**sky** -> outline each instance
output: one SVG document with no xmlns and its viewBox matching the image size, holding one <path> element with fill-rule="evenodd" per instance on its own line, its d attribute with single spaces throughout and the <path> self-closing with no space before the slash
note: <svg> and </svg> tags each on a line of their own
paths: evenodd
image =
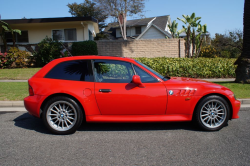
<svg viewBox="0 0 250 166">
<path fill-rule="evenodd" d="M 170 15 L 171 21 L 175 20 L 179 23 L 178 30 L 182 29 L 182 23 L 176 18 L 178 17 L 182 18 L 182 14 L 191 15 L 194 11 L 197 17 L 201 17 L 201 24 L 207 24 L 207 29 L 211 35 L 212 39 L 215 35 L 215 33 L 223 34 L 228 31 L 239 30 L 243 30 L 243 18 L 244 0 L 145 0 L 145 10 L 144 17 L 153 17 L 157 16 Z M 27 18 L 40 18 L 63 17 L 71 17 L 71 15 L 68 11 L 70 10 L 66 5 L 74 2 L 81 3 L 85 0 L 2 0 L 0 7 L 0 14 L 2 20 L 7 19 L 20 19 L 24 17 Z M 140 18 L 138 17 L 129 17 L 128 20 L 131 19 Z"/>
</svg>

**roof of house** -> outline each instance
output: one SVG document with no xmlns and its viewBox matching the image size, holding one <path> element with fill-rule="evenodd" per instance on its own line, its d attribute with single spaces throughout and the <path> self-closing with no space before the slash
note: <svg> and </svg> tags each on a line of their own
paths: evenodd
<svg viewBox="0 0 250 166">
<path fill-rule="evenodd" d="M 164 15 L 166 16 L 161 16 L 146 18 L 131 20 L 127 20 L 126 26 L 129 27 L 134 27 L 139 26 L 148 25 L 148 22 L 149 24 L 151 20 L 153 22 L 151 23 L 155 25 L 159 28 L 164 31 L 165 31 L 165 28 L 169 19 L 170 19 L 170 16 L 168 15 Z M 106 27 L 104 31 L 106 32 L 111 31 L 112 33 L 114 29 L 119 28 L 119 23 L 117 22 L 113 23 L 109 23 L 107 27 Z"/>
<path fill-rule="evenodd" d="M 160 31 L 161 33 L 170 38 L 172 38 L 172 35 L 168 32 L 163 30 L 154 24 L 150 24 L 136 39 L 136 40 L 141 39 L 144 34 L 152 27 L 154 27 Z"/>
<path fill-rule="evenodd" d="M 183 32 L 179 34 L 179 38 L 180 36 L 182 38 L 183 36 L 183 38 L 187 36 L 186 33 L 187 32 Z M 211 34 L 208 32 L 204 34 L 207 35 L 205 36 L 209 36 Z M 195 32 L 195 36 L 197 36 L 199 33 L 200 32 Z M 205 35 L 203 34 L 202 34 L 203 37 Z"/>
<path fill-rule="evenodd" d="M 57 18 L 39 18 L 23 19 L 4 19 L 0 20 L 3 21 L 9 24 L 17 24 L 34 23 L 42 23 L 59 22 L 63 22 L 80 21 L 90 21 L 98 23 L 98 20 L 92 17 L 59 17 Z"/>
</svg>

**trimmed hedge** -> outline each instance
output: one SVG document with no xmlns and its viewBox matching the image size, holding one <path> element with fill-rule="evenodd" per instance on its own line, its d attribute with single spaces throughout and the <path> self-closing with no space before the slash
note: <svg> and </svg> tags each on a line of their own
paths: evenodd
<svg viewBox="0 0 250 166">
<path fill-rule="evenodd" d="M 182 77 L 199 78 L 231 78 L 235 77 L 235 73 L 236 65 L 234 65 L 235 60 L 237 59 L 221 58 L 174 58 L 159 57 L 155 58 L 133 58 L 143 63 L 158 72 L 163 75 Z"/>
<path fill-rule="evenodd" d="M 72 45 L 72 51 L 71 51 L 73 56 L 84 55 L 97 55 L 98 53 L 97 49 L 97 45 L 95 41 L 85 41 L 81 42 L 74 42 Z"/>
</svg>

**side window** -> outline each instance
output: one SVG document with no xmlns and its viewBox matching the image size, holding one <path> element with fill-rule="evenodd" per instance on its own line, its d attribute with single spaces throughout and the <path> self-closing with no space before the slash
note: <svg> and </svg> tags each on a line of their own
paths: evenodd
<svg viewBox="0 0 250 166">
<path fill-rule="evenodd" d="M 134 74 L 133 75 L 133 70 L 130 63 L 120 61 L 110 60 L 95 60 L 94 63 L 94 70 L 95 78 L 96 82 L 115 83 L 130 83 Z"/>
<path fill-rule="evenodd" d="M 46 74 L 45 78 L 60 79 L 65 80 L 84 81 L 92 82 L 94 81 L 92 69 L 91 60 L 78 60 L 74 61 L 71 61 L 63 62 L 57 65 L 53 68 Z"/>
<path fill-rule="evenodd" d="M 135 65 L 133 65 L 133 66 L 135 70 L 136 74 L 140 76 L 142 83 L 153 83 L 158 82 L 158 80 L 143 70 Z"/>
</svg>

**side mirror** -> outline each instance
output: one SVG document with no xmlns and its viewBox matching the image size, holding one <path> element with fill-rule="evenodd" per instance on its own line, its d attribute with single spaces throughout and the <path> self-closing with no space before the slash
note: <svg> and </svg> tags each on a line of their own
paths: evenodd
<svg viewBox="0 0 250 166">
<path fill-rule="evenodd" d="M 132 82 L 138 85 L 139 87 L 144 88 L 146 87 L 142 84 L 140 77 L 141 76 L 135 75 L 134 75 L 132 79 Z"/>
</svg>

